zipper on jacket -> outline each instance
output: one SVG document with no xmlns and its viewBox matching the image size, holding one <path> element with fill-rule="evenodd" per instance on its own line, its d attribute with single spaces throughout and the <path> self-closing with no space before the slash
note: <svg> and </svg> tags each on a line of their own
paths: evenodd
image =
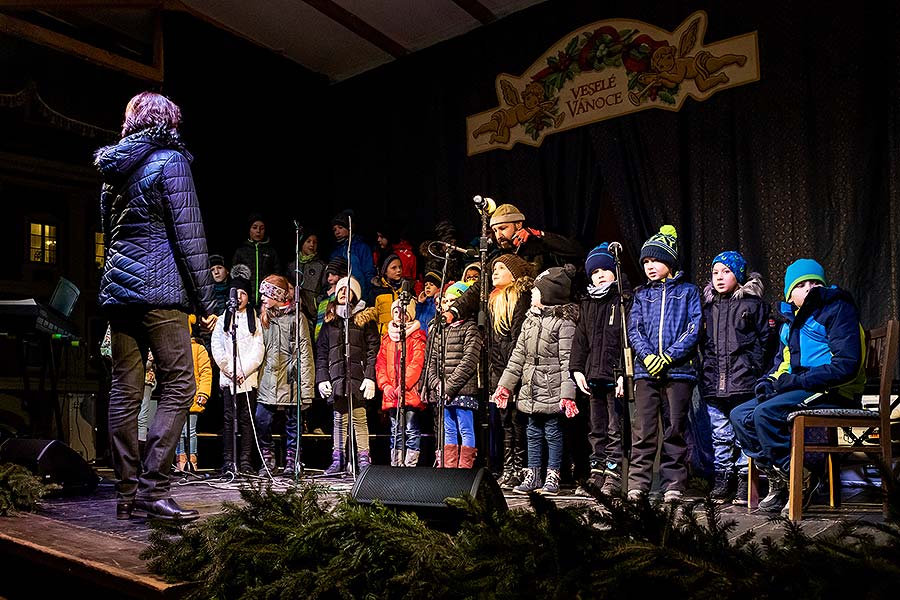
<svg viewBox="0 0 900 600">
<path fill-rule="evenodd" d="M 664 352 L 663 345 L 663 327 L 665 310 L 666 292 L 666 283 L 662 281 L 662 297 L 660 315 L 660 321 L 658 329 L 658 337 L 659 353 L 661 356 Z"/>
<path fill-rule="evenodd" d="M 613 303 L 611 306 L 610 316 L 608 324 L 611 328 L 614 324 L 615 319 L 616 305 Z"/>
</svg>

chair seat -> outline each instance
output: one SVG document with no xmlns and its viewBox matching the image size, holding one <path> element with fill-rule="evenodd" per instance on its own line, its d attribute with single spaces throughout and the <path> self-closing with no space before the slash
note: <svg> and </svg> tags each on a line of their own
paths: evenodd
<svg viewBox="0 0 900 600">
<path fill-rule="evenodd" d="M 838 409 L 833 408 L 829 409 L 809 409 L 796 411 L 789 414 L 787 418 L 789 422 L 799 416 L 833 417 L 848 418 L 862 418 L 866 419 L 877 418 L 880 414 L 876 411 L 861 409 Z"/>
</svg>

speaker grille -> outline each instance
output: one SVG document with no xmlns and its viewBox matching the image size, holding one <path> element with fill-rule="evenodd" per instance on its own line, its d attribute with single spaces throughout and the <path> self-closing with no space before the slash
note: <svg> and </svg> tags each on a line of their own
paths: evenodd
<svg viewBox="0 0 900 600">
<path fill-rule="evenodd" d="M 489 494 L 489 501 L 496 502 L 497 495 L 505 507 L 505 501 L 498 489 L 487 491 L 492 482 L 496 487 L 496 482 L 485 469 L 439 469 L 419 467 L 415 468 L 400 468 L 381 465 L 371 465 L 361 475 L 354 485 L 351 494 L 357 501 L 367 504 L 377 500 L 385 506 L 419 508 L 439 508 L 446 507 L 445 499 L 466 494 L 483 499 Z"/>
</svg>

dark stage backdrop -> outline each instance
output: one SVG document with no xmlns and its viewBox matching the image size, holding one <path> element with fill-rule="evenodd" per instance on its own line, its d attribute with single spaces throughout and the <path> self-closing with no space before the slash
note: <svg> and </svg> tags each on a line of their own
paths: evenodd
<svg viewBox="0 0 900 600">
<path fill-rule="evenodd" d="M 414 236 L 441 218 L 451 218 L 463 232 L 478 233 L 471 197 L 478 193 L 519 205 L 532 225 L 572 235 L 589 247 L 601 240 L 598 234 L 619 231 L 630 256 L 637 256 L 641 243 L 665 222 L 677 226 L 686 270 L 692 279 L 706 283 L 711 258 L 724 249 L 739 249 L 765 277 L 769 301 L 780 298 L 785 265 L 799 257 L 816 257 L 825 267 L 830 280 L 851 290 L 860 304 L 864 325 L 873 326 L 898 312 L 900 217 L 900 149 L 898 145 L 900 20 L 896 3 L 864 2 L 841 6 L 839 12 L 801 2 L 548 2 L 327 90 L 328 133 L 319 141 L 329 159 L 329 202 L 352 207 L 372 226 L 388 218 L 409 225 Z M 689 99 L 679 114 L 653 110 L 550 136 L 539 149 L 521 146 L 465 157 L 465 116 L 496 106 L 494 79 L 499 72 L 519 74 L 554 41 L 592 21 L 616 17 L 635 18 L 672 30 L 697 8 L 708 11 L 707 42 L 757 30 L 760 49 L 761 81 L 721 92 L 702 104 Z"/>
</svg>

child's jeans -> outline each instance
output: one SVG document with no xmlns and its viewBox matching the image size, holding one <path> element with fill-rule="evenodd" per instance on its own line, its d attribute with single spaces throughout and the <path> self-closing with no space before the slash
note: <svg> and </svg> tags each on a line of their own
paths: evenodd
<svg viewBox="0 0 900 600">
<path fill-rule="evenodd" d="M 737 395 L 723 398 L 711 397 L 703 399 L 706 405 L 712 431 L 712 441 L 714 456 L 714 467 L 716 472 L 732 472 L 736 471 L 740 474 L 747 474 L 747 457 L 741 450 L 740 444 L 736 438 L 730 419 L 730 413 L 735 407 L 747 401 L 752 396 L 746 395 Z"/>
<path fill-rule="evenodd" d="M 453 445 L 457 444 L 470 447 L 475 447 L 474 415 L 474 411 L 470 409 L 457 406 L 444 407 L 444 444 L 448 444 Z M 462 443 L 458 444 L 461 437 Z"/>
<path fill-rule="evenodd" d="M 259 442 L 262 449 L 272 449 L 273 445 L 272 432 L 272 422 L 279 405 L 258 403 L 256 407 L 255 415 L 257 431 L 259 436 Z M 298 431 L 302 421 L 302 415 L 298 418 L 297 405 L 284 405 L 285 413 L 285 449 L 295 448 L 298 440 Z"/>
<path fill-rule="evenodd" d="M 187 436 L 189 440 L 189 455 L 190 454 L 197 454 L 197 429 L 198 413 L 189 413 L 179 441 L 176 448 L 176 454 L 188 454 L 188 452 L 184 452 L 184 440 Z"/>
<path fill-rule="evenodd" d="M 405 449 L 418 451 L 420 448 L 420 436 L 419 415 L 418 411 L 411 409 L 405 409 Z M 390 409 L 389 412 L 391 428 L 390 431 L 390 448 L 394 449 L 399 447 L 399 440 L 395 441 L 395 437 L 400 437 L 401 433 L 398 429 L 397 409 Z"/>
<path fill-rule="evenodd" d="M 688 411 L 692 395 L 693 381 L 662 379 L 638 379 L 635 384 L 635 422 L 633 430 L 632 453 L 629 474 L 629 490 L 640 490 L 646 493 L 650 491 L 654 461 L 657 451 L 661 424 L 663 437 L 660 458 L 660 482 L 662 491 L 676 490 L 685 491 L 687 483 L 687 445 L 685 439 Z M 663 417 L 660 424 L 660 411 Z"/>
<path fill-rule="evenodd" d="M 563 445 L 563 432 L 561 426 L 559 414 L 547 414 L 533 413 L 529 415 L 527 428 L 528 448 L 528 465 L 532 468 L 541 468 L 543 457 L 543 443 L 546 438 L 549 454 L 547 464 L 548 469 L 559 471 L 562 463 Z"/>
</svg>

